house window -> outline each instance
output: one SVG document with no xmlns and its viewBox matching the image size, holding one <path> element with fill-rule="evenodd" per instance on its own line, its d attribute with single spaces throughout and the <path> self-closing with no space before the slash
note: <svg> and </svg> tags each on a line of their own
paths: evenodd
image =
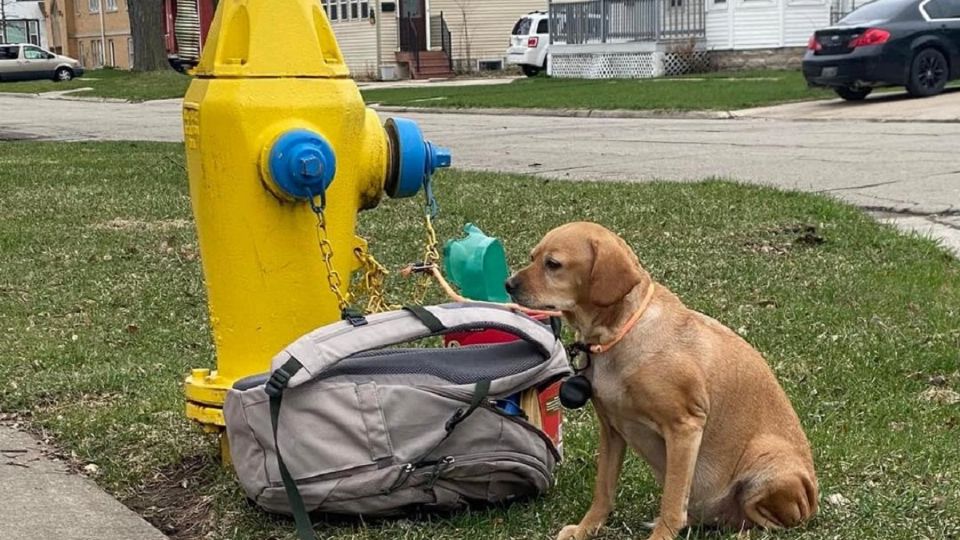
<svg viewBox="0 0 960 540">
<path fill-rule="evenodd" d="M 114 40 L 109 38 L 108 43 L 108 50 L 107 48 L 108 55 L 107 60 L 108 58 L 108 65 L 112 66 L 116 66 L 116 61 Z"/>
<path fill-rule="evenodd" d="M 82 41 L 78 41 L 78 54 L 80 62 L 84 65 L 89 65 L 85 56 L 84 44 Z"/>
<path fill-rule="evenodd" d="M 92 61 L 95 67 L 102 67 L 104 64 L 104 51 L 103 44 L 101 40 L 93 40 L 91 43 L 91 49 Z"/>
<path fill-rule="evenodd" d="M 133 70 L 134 64 L 134 51 L 133 42 L 132 38 L 127 38 L 128 56 L 128 68 Z"/>
<path fill-rule="evenodd" d="M 322 4 L 327 15 L 330 21 L 353 21 L 366 19 L 370 16 L 369 0 L 322 0 Z"/>
<path fill-rule="evenodd" d="M 89 0 L 88 3 L 88 9 L 89 13 L 99 13 L 100 9 L 100 0 Z"/>
<path fill-rule="evenodd" d="M 40 46 L 39 20 L 13 20 L 9 19 L 1 23 L 4 28 L 3 34 L 7 42 L 14 43 L 27 43 Z"/>
<path fill-rule="evenodd" d="M 118 7 L 117 0 L 106 0 L 106 11 L 118 11 Z"/>
</svg>

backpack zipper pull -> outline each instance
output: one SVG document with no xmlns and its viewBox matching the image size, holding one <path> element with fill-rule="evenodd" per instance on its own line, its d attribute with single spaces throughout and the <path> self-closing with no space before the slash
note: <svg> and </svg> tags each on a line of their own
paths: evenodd
<svg viewBox="0 0 960 540">
<path fill-rule="evenodd" d="M 433 470 L 430 474 L 430 479 L 427 484 L 427 489 L 433 488 L 436 482 L 440 479 L 441 475 L 455 463 L 455 458 L 452 456 L 446 456 L 436 463 Z"/>
<path fill-rule="evenodd" d="M 415 470 L 415 466 L 411 463 L 407 463 L 401 469 L 397 478 L 392 485 L 383 492 L 385 494 L 391 494 L 403 484 Z"/>
</svg>

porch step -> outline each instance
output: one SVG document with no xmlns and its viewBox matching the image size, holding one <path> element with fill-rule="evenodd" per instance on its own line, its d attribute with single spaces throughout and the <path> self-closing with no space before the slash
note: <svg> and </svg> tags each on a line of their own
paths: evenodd
<svg viewBox="0 0 960 540">
<path fill-rule="evenodd" d="M 417 68 L 413 52 L 402 51 L 395 54 L 398 62 L 408 64 L 413 79 L 442 78 L 452 78 L 455 74 L 450 68 L 450 64 L 449 59 L 446 53 L 442 51 L 419 51 L 419 70 Z"/>
</svg>

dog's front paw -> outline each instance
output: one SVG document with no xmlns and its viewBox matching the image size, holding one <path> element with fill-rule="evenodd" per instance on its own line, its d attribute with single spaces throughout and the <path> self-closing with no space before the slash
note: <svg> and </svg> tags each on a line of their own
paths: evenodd
<svg viewBox="0 0 960 540">
<path fill-rule="evenodd" d="M 650 535 L 647 540 L 675 540 L 683 527 L 681 526 L 670 527 L 665 525 L 662 518 L 657 518 L 653 524 L 651 535 Z"/>
<path fill-rule="evenodd" d="M 586 535 L 580 534 L 579 535 L 580 529 L 578 525 L 568 525 L 563 528 L 557 536 L 557 540 L 584 540 Z"/>
</svg>

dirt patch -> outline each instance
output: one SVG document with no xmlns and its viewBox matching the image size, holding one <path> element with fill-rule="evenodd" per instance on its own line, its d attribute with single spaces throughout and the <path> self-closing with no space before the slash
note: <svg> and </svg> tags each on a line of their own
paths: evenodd
<svg viewBox="0 0 960 540">
<path fill-rule="evenodd" d="M 206 538 L 208 533 L 216 527 L 213 509 L 213 496 L 202 494 L 197 485 L 206 478 L 211 467 L 218 466 L 205 456 L 194 456 L 179 463 L 160 470 L 149 479 L 132 495 L 125 498 L 122 502 L 140 515 L 154 526 L 173 540 L 197 540 Z"/>
<path fill-rule="evenodd" d="M 180 229 L 185 228 L 190 226 L 191 222 L 185 219 L 174 219 L 150 221 L 131 219 L 116 218 L 111 220 L 94 224 L 90 227 L 100 230 L 131 231 L 150 231 Z"/>
<path fill-rule="evenodd" d="M 767 230 L 762 233 L 763 238 L 747 240 L 744 244 L 751 251 L 758 253 L 777 255 L 785 255 L 797 248 L 818 246 L 825 243 L 826 239 L 820 234 L 816 226 L 807 224 L 794 224 Z"/>
</svg>

